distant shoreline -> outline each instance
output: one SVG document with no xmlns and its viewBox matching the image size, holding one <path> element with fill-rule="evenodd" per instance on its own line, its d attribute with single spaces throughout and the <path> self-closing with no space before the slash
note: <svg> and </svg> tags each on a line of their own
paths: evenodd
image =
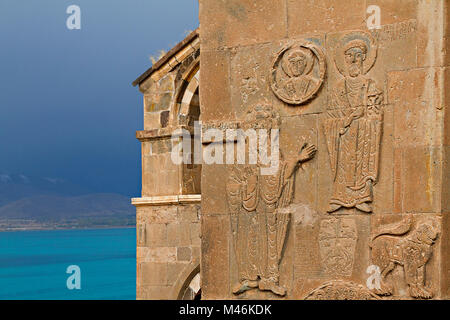
<svg viewBox="0 0 450 320">
<path fill-rule="evenodd" d="M 127 225 L 129 226 L 110 226 L 88 227 L 59 227 L 61 228 L 55 227 L 52 228 L 48 227 L 49 228 L 43 227 L 41 228 L 37 227 L 25 228 L 27 227 L 19 228 L 13 228 L 9 229 L 3 228 L 0 229 L 0 233 L 3 232 L 17 232 L 38 231 L 59 231 L 68 230 L 66 231 L 73 230 L 93 230 L 114 229 L 131 229 L 135 228 L 135 226 L 131 226 Z"/>
</svg>

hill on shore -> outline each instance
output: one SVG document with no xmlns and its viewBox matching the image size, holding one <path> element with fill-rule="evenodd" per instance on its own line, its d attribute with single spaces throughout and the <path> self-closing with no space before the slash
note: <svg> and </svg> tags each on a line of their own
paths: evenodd
<svg viewBox="0 0 450 320">
<path fill-rule="evenodd" d="M 86 190 L 61 180 L 46 178 L 32 178 L 21 175 L 0 175 L 0 230 L 35 229 L 78 228 L 133 226 L 135 223 L 135 211 L 130 202 L 130 198 L 123 195 L 112 193 L 90 193 L 84 194 Z"/>
</svg>

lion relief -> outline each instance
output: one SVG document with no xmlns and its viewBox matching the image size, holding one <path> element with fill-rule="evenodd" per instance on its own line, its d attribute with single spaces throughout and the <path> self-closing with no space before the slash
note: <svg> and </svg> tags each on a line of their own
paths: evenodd
<svg viewBox="0 0 450 320">
<path fill-rule="evenodd" d="M 408 286 L 410 296 L 416 298 L 429 299 L 434 295 L 430 288 L 425 287 L 425 271 L 426 265 L 431 257 L 433 250 L 433 246 L 438 236 L 438 232 L 436 227 L 428 223 L 421 224 L 413 229 L 411 216 L 397 223 L 382 226 L 373 233 L 370 247 L 372 250 L 372 262 L 380 268 L 381 276 L 380 287 L 374 289 L 374 293 L 381 296 L 393 295 L 393 286 L 387 280 L 387 276 L 398 266 L 402 266 L 404 270 L 405 280 Z"/>
</svg>

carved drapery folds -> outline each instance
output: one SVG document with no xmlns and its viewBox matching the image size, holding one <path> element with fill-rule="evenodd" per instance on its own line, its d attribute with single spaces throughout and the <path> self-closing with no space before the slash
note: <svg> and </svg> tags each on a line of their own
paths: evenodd
<svg viewBox="0 0 450 320">
<path fill-rule="evenodd" d="M 238 294 L 254 288 L 270 292 L 283 297 L 287 290 L 279 285 L 279 267 L 291 213 L 289 207 L 293 197 L 294 176 L 299 164 L 309 160 L 313 157 L 316 151 L 315 146 L 306 144 L 301 149 L 297 157 L 285 159 L 280 155 L 279 166 L 274 174 L 262 174 L 261 169 L 266 166 L 259 161 L 255 164 L 236 165 L 232 167 L 227 183 L 227 196 L 230 214 L 233 241 L 238 268 L 239 280 L 233 287 L 233 293 Z M 280 121 L 279 115 L 269 106 L 257 106 L 252 109 L 243 124 L 243 128 L 274 129 L 278 129 Z"/>
<path fill-rule="evenodd" d="M 361 211 L 368 213 L 373 212 L 370 204 L 373 200 L 372 189 L 378 178 L 380 145 L 381 141 L 383 117 L 383 93 L 377 86 L 374 80 L 367 76 L 367 72 L 371 69 L 375 62 L 377 53 L 377 47 L 373 39 L 369 34 L 361 32 L 353 32 L 343 36 L 335 53 L 335 65 L 342 77 L 330 91 L 328 117 L 324 124 L 324 128 L 330 160 L 331 171 L 333 180 L 333 194 L 329 202 L 329 213 L 337 211 L 342 207 L 349 208 L 355 207 Z"/>
</svg>

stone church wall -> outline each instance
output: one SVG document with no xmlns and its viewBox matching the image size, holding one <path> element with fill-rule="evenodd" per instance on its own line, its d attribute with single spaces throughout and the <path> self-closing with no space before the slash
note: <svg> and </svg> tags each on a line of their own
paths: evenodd
<svg viewBox="0 0 450 320">
<path fill-rule="evenodd" d="M 450 121 L 448 107 L 449 78 L 448 5 L 446 1 L 404 0 L 400 1 L 380 0 L 229 0 L 200 0 L 200 35 L 201 51 L 200 102 L 203 125 L 220 128 L 264 116 L 279 119 L 280 149 L 287 165 L 298 160 L 305 144 L 316 147 L 311 158 L 304 160 L 289 179 L 279 173 L 272 178 L 283 183 L 269 185 L 259 173 L 247 174 L 237 166 L 211 164 L 202 166 L 201 271 L 203 299 L 343 299 L 347 298 L 378 299 L 449 299 L 449 203 Z M 369 30 L 367 20 L 371 14 L 366 11 L 371 4 L 379 7 L 382 28 Z M 288 183 L 294 188 L 292 199 L 283 200 Z M 257 206 L 247 210 L 246 203 L 253 199 Z M 270 203 L 267 199 L 278 193 L 278 201 Z"/>
</svg>

